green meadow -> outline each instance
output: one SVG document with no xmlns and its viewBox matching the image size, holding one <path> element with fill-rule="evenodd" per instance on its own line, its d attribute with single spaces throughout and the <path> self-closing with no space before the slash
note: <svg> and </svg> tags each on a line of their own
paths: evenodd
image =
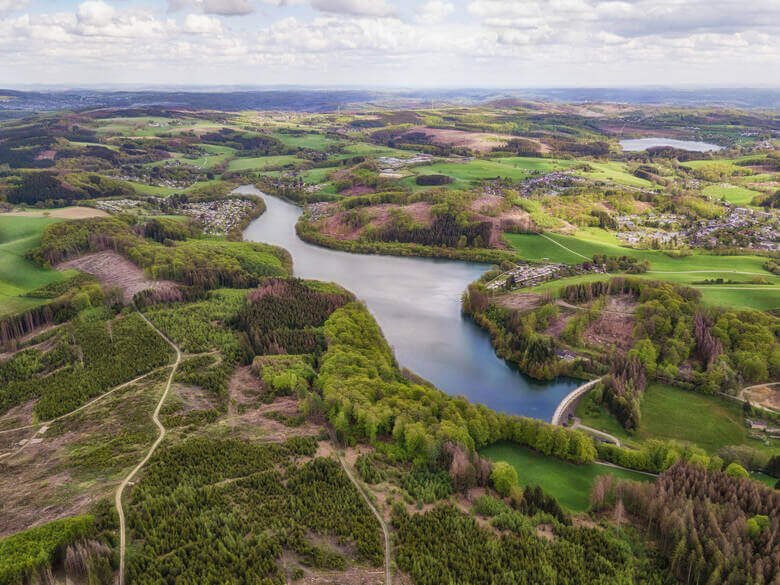
<svg viewBox="0 0 780 585">
<path fill-rule="evenodd" d="M 778 446 L 778 441 L 771 447 L 749 437 L 740 405 L 726 398 L 698 393 L 662 384 L 650 384 L 643 395 L 641 406 L 642 417 L 640 428 L 632 432 L 626 431 L 603 406 L 592 404 L 588 395 L 579 403 L 575 414 L 586 425 L 614 435 L 627 445 L 637 447 L 649 439 L 674 440 L 692 444 L 712 454 L 722 447 L 729 445 L 746 445 L 763 450 L 770 450 Z"/>
<path fill-rule="evenodd" d="M 659 279 L 697 288 L 702 292 L 703 298 L 709 304 L 764 310 L 780 308 L 780 278 L 764 269 L 765 258 L 758 256 L 719 256 L 696 252 L 688 256 L 674 258 L 659 250 L 643 250 L 624 247 L 614 235 L 597 228 L 587 228 L 572 236 L 554 233 L 536 234 L 503 234 L 506 241 L 516 250 L 521 258 L 532 261 L 544 261 L 577 264 L 591 258 L 596 254 L 605 254 L 609 256 L 625 256 L 646 259 L 650 262 L 650 271 L 637 276 L 642 278 Z M 532 288 L 528 292 L 538 292 L 557 289 L 568 284 L 605 279 L 605 276 L 591 274 L 558 280 Z M 745 284 L 725 285 L 698 285 L 694 283 L 717 278 L 736 281 Z M 750 280 L 757 277 L 765 278 L 771 285 L 749 284 Z"/>
<path fill-rule="evenodd" d="M 62 279 L 67 273 L 43 269 L 28 261 L 25 257 L 26 252 L 39 245 L 44 228 L 48 225 L 63 220 L 56 218 L 12 216 L 0 216 L 0 315 L 22 310 L 36 306 L 42 302 L 38 299 L 28 299 L 21 296 L 30 291 Z"/>
<path fill-rule="evenodd" d="M 236 158 L 230 161 L 228 165 L 228 170 L 232 171 L 253 170 L 263 170 L 267 168 L 290 165 L 294 165 L 301 160 L 294 155 L 279 155 L 277 156 L 272 156 L 245 158 Z"/>
<path fill-rule="evenodd" d="M 480 455 L 492 461 L 505 461 L 514 466 L 517 471 L 520 484 L 524 486 L 539 485 L 545 491 L 556 497 L 561 505 L 575 512 L 586 511 L 589 506 L 589 495 L 596 477 L 600 475 L 612 475 L 619 479 L 628 479 L 638 481 L 651 481 L 650 476 L 596 464 L 578 465 L 553 458 L 530 450 L 518 445 L 509 443 L 498 443 L 480 450 Z"/>
<path fill-rule="evenodd" d="M 723 184 L 710 185 L 703 190 L 703 194 L 721 199 L 725 199 L 734 205 L 743 206 L 750 204 L 754 197 L 761 194 L 759 192 L 740 186 L 725 183 Z"/>
<path fill-rule="evenodd" d="M 287 146 L 299 148 L 324 151 L 337 142 L 336 140 L 329 138 L 322 134 L 315 133 L 301 134 L 301 135 L 282 133 L 274 133 L 273 136 Z"/>
</svg>

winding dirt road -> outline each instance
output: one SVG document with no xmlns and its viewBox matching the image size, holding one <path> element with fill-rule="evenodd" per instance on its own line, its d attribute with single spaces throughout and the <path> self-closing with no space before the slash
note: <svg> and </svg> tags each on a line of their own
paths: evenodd
<svg viewBox="0 0 780 585">
<path fill-rule="evenodd" d="M 178 347 L 154 325 L 139 310 L 139 314 L 147 323 L 154 330 L 173 347 L 176 353 L 176 360 L 173 366 L 164 391 L 152 415 L 152 419 L 159 430 L 159 435 L 145 456 L 120 484 L 115 492 L 115 503 L 119 517 L 120 549 L 119 585 L 124 585 L 125 581 L 126 532 L 126 525 L 122 503 L 122 497 L 124 489 L 138 472 L 149 460 L 166 435 L 166 430 L 159 418 L 159 414 L 168 394 L 177 368 L 181 359 L 181 353 Z"/>
</svg>

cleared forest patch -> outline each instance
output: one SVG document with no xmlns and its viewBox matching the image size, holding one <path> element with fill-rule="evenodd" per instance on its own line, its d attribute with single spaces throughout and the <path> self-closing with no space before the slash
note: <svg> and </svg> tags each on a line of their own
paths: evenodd
<svg viewBox="0 0 780 585">
<path fill-rule="evenodd" d="M 122 289 L 124 304 L 130 304 L 135 294 L 143 290 L 152 289 L 160 290 L 173 288 L 176 284 L 171 281 L 152 280 L 148 278 L 142 269 L 115 252 L 105 251 L 83 256 L 56 265 L 57 270 L 75 269 L 96 276 L 104 287 L 117 287 Z"/>
</svg>

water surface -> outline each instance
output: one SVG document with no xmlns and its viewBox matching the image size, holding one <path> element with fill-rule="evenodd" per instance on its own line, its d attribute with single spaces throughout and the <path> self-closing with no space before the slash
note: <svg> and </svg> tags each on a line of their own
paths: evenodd
<svg viewBox="0 0 780 585">
<path fill-rule="evenodd" d="M 704 152 L 717 151 L 724 148 L 718 145 L 699 141 L 680 140 L 669 138 L 661 138 L 654 137 L 650 138 L 626 139 L 619 141 L 623 150 L 629 152 L 643 151 L 657 147 L 672 147 L 684 150 L 698 152 Z"/>
<path fill-rule="evenodd" d="M 460 313 L 460 298 L 468 283 L 475 281 L 487 267 L 481 264 L 446 260 L 355 254 L 315 246 L 298 239 L 294 227 L 302 210 L 296 206 L 265 194 L 250 186 L 240 187 L 237 192 L 263 195 L 267 205 L 267 211 L 244 230 L 244 239 L 282 246 L 292 254 L 295 276 L 339 283 L 364 302 L 377 320 L 401 364 L 452 395 L 464 395 L 471 401 L 483 403 L 494 410 L 549 420 L 560 400 L 579 384 L 575 380 L 563 378 L 547 383 L 534 381 L 511 367 L 495 355 L 488 335 Z"/>
</svg>

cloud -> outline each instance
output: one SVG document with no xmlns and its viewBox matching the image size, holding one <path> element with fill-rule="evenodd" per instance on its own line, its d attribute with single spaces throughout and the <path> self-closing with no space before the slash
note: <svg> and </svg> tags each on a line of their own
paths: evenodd
<svg viewBox="0 0 780 585">
<path fill-rule="evenodd" d="M 452 3 L 441 0 L 431 0 L 418 9 L 416 13 L 416 21 L 422 24 L 438 24 L 445 20 L 448 16 L 454 12 L 455 8 Z"/>
<path fill-rule="evenodd" d="M 220 33 L 224 30 L 221 23 L 217 18 L 201 14 L 188 14 L 185 19 L 182 29 L 186 34 L 204 34 L 215 35 Z"/>
<path fill-rule="evenodd" d="M 89 26 L 95 26 L 100 27 L 111 23 L 116 15 L 116 11 L 114 7 L 100 0 L 88 0 L 78 5 L 76 14 L 79 23 Z"/>
<path fill-rule="evenodd" d="M 316 10 L 328 13 L 349 15 L 356 16 L 381 17 L 396 16 L 396 9 L 384 0 L 309 0 L 310 6 Z"/>
<path fill-rule="evenodd" d="M 17 11 L 21 10 L 27 6 L 29 0 L 0 0 L 0 13 Z"/>
<path fill-rule="evenodd" d="M 195 10 L 207 14 L 223 16 L 244 16 L 255 12 L 255 7 L 252 0 L 167 0 L 168 12 L 177 12 L 183 10 Z"/>
</svg>

